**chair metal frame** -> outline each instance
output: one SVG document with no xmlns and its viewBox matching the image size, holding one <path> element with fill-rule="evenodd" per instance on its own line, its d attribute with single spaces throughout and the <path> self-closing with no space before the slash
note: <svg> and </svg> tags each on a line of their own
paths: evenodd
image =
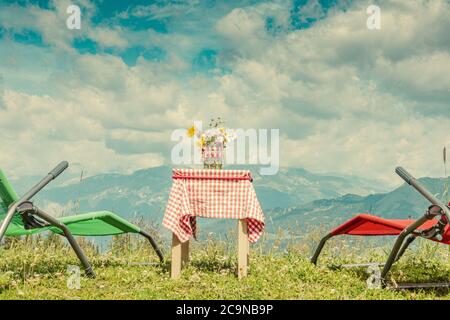
<svg viewBox="0 0 450 320">
<path fill-rule="evenodd" d="M 33 217 L 33 220 L 35 221 L 43 227 L 48 226 L 53 226 L 61 230 L 83 266 L 87 275 L 92 278 L 96 276 L 91 265 L 84 252 L 77 242 L 75 238 L 69 230 L 67 226 L 49 214 L 35 206 L 30 200 L 39 192 L 53 180 L 60 175 L 63 171 L 67 169 L 69 165 L 67 161 L 63 161 L 52 170 L 39 182 L 26 193 L 10 206 L 4 219 L 0 227 L 0 244 L 15 214 L 19 214 L 26 218 Z M 139 234 L 148 239 L 159 258 L 161 262 L 165 261 L 163 255 L 156 242 L 151 235 L 141 229 Z M 34 219 L 36 217 L 48 225 L 42 224 L 42 222 Z"/>
<path fill-rule="evenodd" d="M 418 237 L 436 241 L 442 240 L 442 236 L 445 231 L 445 227 L 449 224 L 450 218 L 450 208 L 434 196 L 409 173 L 401 167 L 397 167 L 396 172 L 404 181 L 413 187 L 432 204 L 423 216 L 416 220 L 400 232 L 393 246 L 381 273 L 381 277 L 382 283 L 386 284 L 386 277 L 394 263 L 398 261 L 403 255 L 411 243 Z M 321 239 L 311 259 L 311 262 L 316 265 L 319 256 L 326 242 L 336 234 L 330 233 Z M 418 230 L 426 221 L 438 218 L 436 224 L 425 230 Z"/>
</svg>

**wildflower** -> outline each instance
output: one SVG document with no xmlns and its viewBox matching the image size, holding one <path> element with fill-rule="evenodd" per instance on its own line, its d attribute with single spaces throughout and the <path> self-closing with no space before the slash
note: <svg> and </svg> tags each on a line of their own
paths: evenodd
<svg viewBox="0 0 450 320">
<path fill-rule="evenodd" d="M 225 139 L 224 138 L 222 135 L 218 135 L 220 136 L 217 136 L 215 141 L 218 143 L 223 144 Z"/>
<path fill-rule="evenodd" d="M 189 137 L 193 137 L 195 135 L 196 131 L 196 130 L 195 126 L 190 127 L 187 131 L 187 136 Z"/>
</svg>

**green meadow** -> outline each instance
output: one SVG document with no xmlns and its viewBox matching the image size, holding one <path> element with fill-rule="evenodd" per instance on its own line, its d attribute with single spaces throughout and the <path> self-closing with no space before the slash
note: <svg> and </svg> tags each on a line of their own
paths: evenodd
<svg viewBox="0 0 450 320">
<path fill-rule="evenodd" d="M 240 280 L 235 276 L 236 255 L 234 242 L 210 239 L 199 242 L 192 241 L 190 262 L 184 269 L 180 280 L 170 280 L 170 257 L 167 246 L 163 246 L 166 250 L 167 262 L 160 264 L 147 242 L 130 235 L 116 236 L 107 249 L 100 252 L 96 246 L 86 240 L 78 238 L 94 266 L 98 278 L 91 279 L 81 275 L 78 289 L 67 283 L 72 275 L 68 270 L 68 266 L 79 265 L 77 258 L 62 238 L 55 236 L 35 236 L 21 239 L 9 237 L 0 250 L 0 299 L 242 299 L 246 300 L 257 299 L 449 299 L 450 295 L 447 289 L 427 289 L 401 290 L 372 288 L 366 283 L 369 276 L 367 267 L 351 268 L 341 268 L 341 264 L 384 261 L 389 248 L 388 244 L 382 245 L 358 239 L 343 238 L 331 240 L 317 266 L 311 264 L 308 259 L 320 234 L 312 232 L 309 241 L 294 241 L 280 248 L 275 241 L 269 249 L 263 243 L 252 246 L 251 251 L 249 276 Z M 395 266 L 389 276 L 390 283 L 406 282 L 413 283 L 446 281 L 450 279 L 449 251 L 447 246 L 419 240 Z"/>
</svg>

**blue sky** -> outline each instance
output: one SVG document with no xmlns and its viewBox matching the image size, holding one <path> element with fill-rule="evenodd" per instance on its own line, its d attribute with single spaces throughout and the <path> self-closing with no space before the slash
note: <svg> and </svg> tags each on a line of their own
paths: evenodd
<svg viewBox="0 0 450 320">
<path fill-rule="evenodd" d="M 193 44 L 183 47 L 183 51 L 177 53 L 192 67 L 185 72 L 196 73 L 200 72 L 209 73 L 213 68 L 225 73 L 228 69 L 226 63 L 222 63 L 220 57 L 226 58 L 227 44 L 220 39 L 214 31 L 215 23 L 236 8 L 255 6 L 265 2 L 259 1 L 149 1 L 144 0 L 134 1 L 119 1 L 97 0 L 83 6 L 83 1 L 71 1 L 82 8 L 83 23 L 89 22 L 89 28 L 105 28 L 113 30 L 118 28 L 123 31 L 122 36 L 135 33 L 138 38 L 124 47 L 105 46 L 88 34 L 74 31 L 69 44 L 78 54 L 107 54 L 119 57 L 129 66 L 135 66 L 138 58 L 154 62 L 158 62 L 166 58 L 168 48 L 157 44 L 143 44 L 139 42 L 139 33 L 150 31 L 167 36 L 176 35 L 184 37 Z M 282 2 L 274 2 L 274 6 L 279 6 L 272 14 L 269 9 L 264 16 L 266 32 L 274 37 L 280 34 L 295 30 L 309 28 L 317 21 L 325 18 L 328 11 L 332 9 L 344 10 L 348 3 L 334 0 L 316 1 L 321 12 L 317 16 L 313 14 L 309 16 L 299 13 L 302 8 L 308 5 L 308 0 L 296 0 L 283 7 Z M 2 25 L 0 35 L 2 39 L 6 38 L 17 43 L 44 48 L 51 46 L 51 41 L 46 41 L 38 26 L 14 26 Z M 27 0 L 25 1 L 3 1 L 3 8 L 19 7 L 24 10 L 57 11 L 57 4 L 51 0 Z M 282 9 L 284 21 L 280 22 L 278 16 Z"/>
<path fill-rule="evenodd" d="M 389 184 L 398 183 L 391 171 L 399 163 L 422 175 L 440 175 L 443 170 L 439 157 L 442 147 L 449 144 L 450 60 L 450 4 L 447 0 L 405 2 L 400 0 L 384 1 L 316 0 L 272 1 L 126 1 L 90 0 L 4 1 L 0 4 L 0 121 L 2 126 L 0 162 L 7 171 L 19 176 L 47 170 L 49 164 L 64 159 L 79 164 L 92 174 L 102 172 L 125 172 L 169 162 L 171 130 L 191 125 L 192 121 L 222 116 L 232 128 L 279 128 L 281 135 L 281 162 L 283 166 L 299 166 L 316 172 L 363 175 L 382 180 Z M 374 3 L 381 7 L 382 30 L 372 31 L 366 27 L 367 7 Z M 66 29 L 67 7 L 73 3 L 81 7 L 81 30 Z"/>
</svg>

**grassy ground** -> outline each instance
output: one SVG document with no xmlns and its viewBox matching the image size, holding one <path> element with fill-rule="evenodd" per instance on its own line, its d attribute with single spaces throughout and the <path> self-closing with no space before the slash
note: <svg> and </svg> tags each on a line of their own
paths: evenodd
<svg viewBox="0 0 450 320">
<path fill-rule="evenodd" d="M 428 290 L 402 291 L 368 288 L 366 281 L 368 277 L 367 269 L 334 269 L 326 266 L 340 264 L 373 261 L 385 261 L 387 247 L 373 248 L 362 242 L 332 240 L 317 268 L 307 261 L 312 249 L 304 245 L 300 246 L 292 245 L 283 250 L 275 247 L 267 251 L 258 246 L 252 248 L 250 264 L 251 268 L 248 278 L 238 280 L 234 275 L 236 257 L 233 244 L 217 241 L 208 241 L 193 245 L 190 264 L 183 271 L 182 279 L 173 282 L 169 277 L 169 262 L 160 265 L 147 244 L 129 236 L 122 236 L 114 240 L 111 250 L 100 254 L 87 242 L 82 243 L 94 266 L 98 277 L 94 280 L 81 277 L 81 289 L 68 289 L 67 283 L 70 276 L 67 272 L 67 265 L 79 265 L 76 257 L 66 245 L 56 237 L 45 238 L 39 237 L 9 241 L 0 250 L 0 299 L 449 299 L 450 295 L 447 290 Z M 444 281 L 450 279 L 449 251 L 447 246 L 422 241 L 394 267 L 391 277 L 397 281 L 417 282 L 430 281 Z"/>
</svg>

